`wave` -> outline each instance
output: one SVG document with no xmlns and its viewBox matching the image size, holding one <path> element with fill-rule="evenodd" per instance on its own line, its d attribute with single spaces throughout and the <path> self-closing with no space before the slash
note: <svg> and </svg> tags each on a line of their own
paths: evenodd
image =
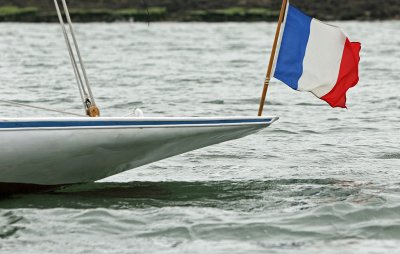
<svg viewBox="0 0 400 254">
<path fill-rule="evenodd" d="M 378 157 L 378 159 L 400 159 L 400 153 L 388 153 L 386 154 L 385 154 L 381 156 Z"/>
<path fill-rule="evenodd" d="M 0 239 L 5 239 L 13 236 L 22 228 L 16 225 L 16 224 L 23 219 L 23 217 L 15 214 L 13 211 L 7 211 L 1 214 L 0 215 Z"/>
<path fill-rule="evenodd" d="M 326 106 L 326 104 L 318 103 L 297 103 L 294 105 L 301 106 Z"/>
<path fill-rule="evenodd" d="M 201 103 L 208 104 L 215 104 L 220 105 L 224 104 L 224 100 L 213 100 L 209 101 L 204 101 Z"/>
</svg>

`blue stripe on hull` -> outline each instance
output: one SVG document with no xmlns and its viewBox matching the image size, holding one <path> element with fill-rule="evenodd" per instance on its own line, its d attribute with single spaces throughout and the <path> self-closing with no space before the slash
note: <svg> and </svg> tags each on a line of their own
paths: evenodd
<svg viewBox="0 0 400 254">
<path fill-rule="evenodd" d="M 145 126 L 152 127 L 174 125 L 178 126 L 181 125 L 203 125 L 234 124 L 257 123 L 261 124 L 265 124 L 270 123 L 273 119 L 243 119 L 239 120 L 231 119 L 227 119 L 223 120 L 201 120 L 197 121 L 193 120 L 161 121 L 43 121 L 9 122 L 0 122 L 0 128 L 6 129 L 19 128 L 46 128 L 69 127 L 112 127 L 135 126 Z"/>
</svg>

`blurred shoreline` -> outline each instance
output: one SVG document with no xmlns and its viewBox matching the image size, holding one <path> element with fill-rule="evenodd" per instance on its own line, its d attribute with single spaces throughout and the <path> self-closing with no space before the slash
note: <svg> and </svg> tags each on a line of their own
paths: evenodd
<svg viewBox="0 0 400 254">
<path fill-rule="evenodd" d="M 71 14 L 75 22 L 104 22 L 127 21 L 147 22 L 151 21 L 208 22 L 230 22 L 277 21 L 281 0 L 233 0 L 217 1 L 205 0 L 201 1 L 169 0 L 122 0 L 100 1 L 86 0 L 88 1 L 68 0 Z M 311 16 L 324 20 L 387 20 L 400 19 L 400 4 L 395 0 L 378 1 L 374 0 L 356 0 L 348 1 L 340 0 L 334 1 L 306 0 L 294 0 L 290 2 Z M 54 8 L 53 1 L 37 0 L 2 0 L 0 4 L 0 22 L 59 22 Z"/>
</svg>

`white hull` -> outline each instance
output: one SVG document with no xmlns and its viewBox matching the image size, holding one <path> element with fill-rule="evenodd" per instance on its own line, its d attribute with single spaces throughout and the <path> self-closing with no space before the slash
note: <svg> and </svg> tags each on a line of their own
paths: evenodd
<svg viewBox="0 0 400 254">
<path fill-rule="evenodd" d="M 53 185 L 92 182 L 134 168 L 169 157 L 211 145 L 246 136 L 268 126 L 278 118 L 272 117 L 227 117 L 223 118 L 59 118 L 37 119 L 0 119 L 0 183 L 19 183 L 49 185 Z"/>
</svg>

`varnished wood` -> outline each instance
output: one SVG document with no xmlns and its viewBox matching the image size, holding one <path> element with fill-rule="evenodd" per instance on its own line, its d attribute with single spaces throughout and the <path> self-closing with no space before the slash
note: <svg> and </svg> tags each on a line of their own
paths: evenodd
<svg viewBox="0 0 400 254">
<path fill-rule="evenodd" d="M 99 117 L 100 115 L 100 111 L 98 107 L 94 105 L 90 106 L 87 110 L 87 115 L 91 117 Z"/>
<path fill-rule="evenodd" d="M 264 106 L 269 84 L 271 78 L 271 74 L 274 61 L 276 52 L 277 45 L 281 28 L 281 27 L 285 13 L 286 8 L 287 4 L 287 0 L 283 0 L 281 8 L 277 27 L 273 45 L 269 61 L 269 63 L 267 71 L 262 94 L 259 107 L 258 116 L 262 116 Z"/>
</svg>

